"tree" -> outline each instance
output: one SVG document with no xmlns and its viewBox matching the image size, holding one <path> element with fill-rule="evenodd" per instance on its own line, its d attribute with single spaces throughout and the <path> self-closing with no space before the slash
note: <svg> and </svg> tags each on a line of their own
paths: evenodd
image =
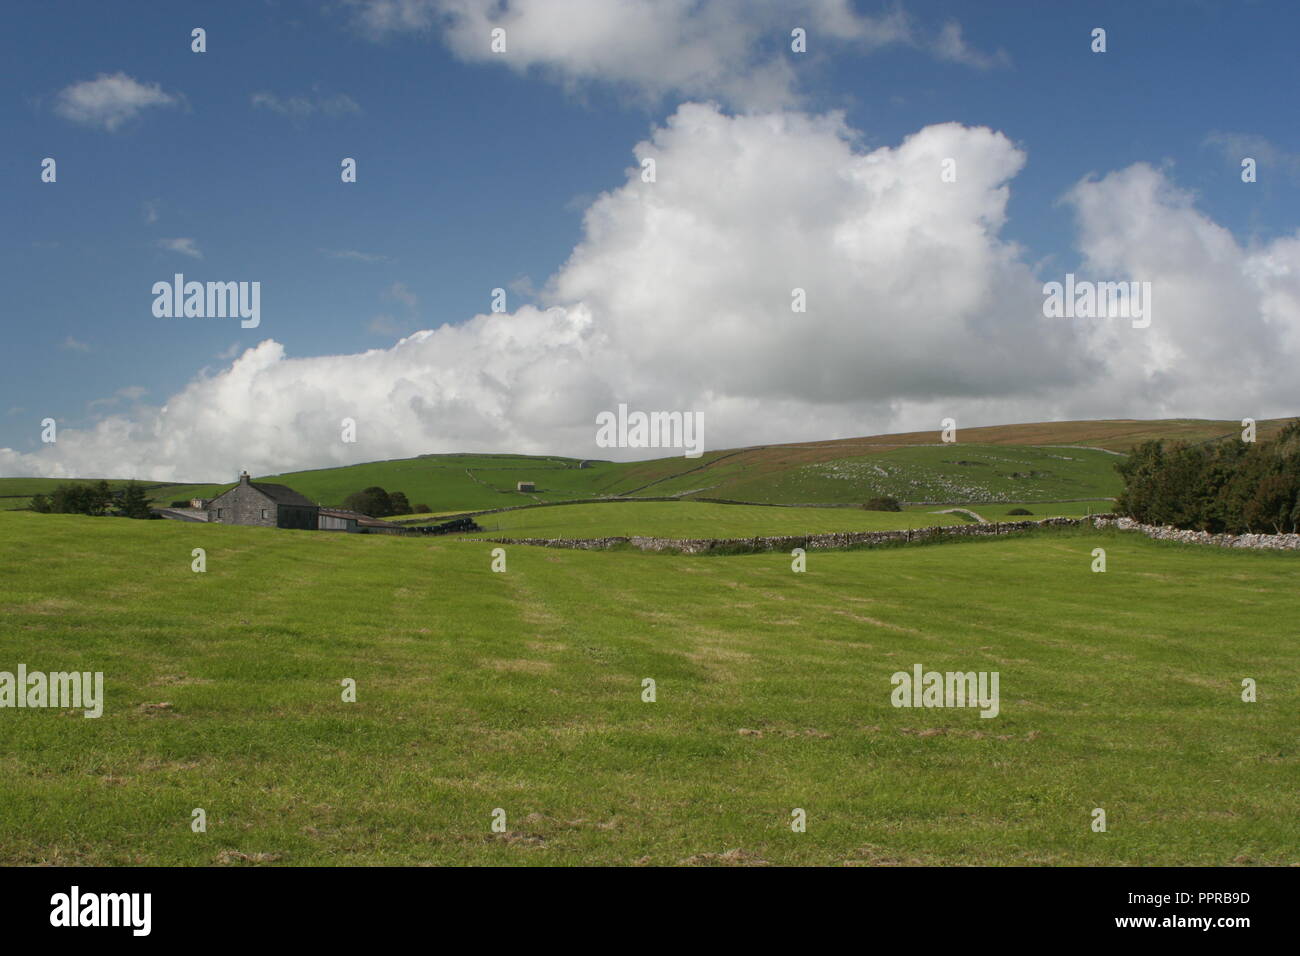
<svg viewBox="0 0 1300 956">
<path fill-rule="evenodd" d="M 347 510 L 355 511 L 372 517 L 379 518 L 412 513 L 417 510 L 412 508 L 406 495 L 401 491 L 388 492 L 380 486 L 370 486 L 361 491 L 350 494 L 344 500 L 342 507 Z"/>
<path fill-rule="evenodd" d="M 117 505 L 118 511 L 122 516 L 135 519 L 148 519 L 153 517 L 148 498 L 143 488 L 132 481 L 127 484 Z"/>
<path fill-rule="evenodd" d="M 55 513 L 86 513 L 85 496 L 85 488 L 80 485 L 66 485 L 60 484 L 51 495 L 50 502 L 51 511 Z"/>
<path fill-rule="evenodd" d="M 1238 440 L 1215 444 L 1209 453 L 1200 495 L 1201 529 L 1213 533 L 1228 532 L 1233 522 L 1233 512 L 1228 503 L 1228 494 L 1235 476 L 1240 469 L 1251 446 Z"/>
<path fill-rule="evenodd" d="M 416 504 L 413 513 L 427 514 L 431 512 L 430 506 L 426 504 Z"/>
<path fill-rule="evenodd" d="M 97 516 L 106 514 L 113 501 L 113 494 L 106 480 L 101 480 L 90 487 L 87 497 L 88 513 Z"/>
<path fill-rule="evenodd" d="M 1163 467 L 1163 444 L 1159 441 L 1149 441 L 1134 448 L 1125 460 L 1117 464 L 1116 468 L 1124 481 L 1124 487 L 1116 501 L 1116 510 L 1142 523 L 1155 523 L 1156 498 L 1159 477 Z"/>
<path fill-rule="evenodd" d="M 1220 533 L 1286 533 L 1300 528 L 1300 422 L 1287 425 L 1272 440 L 1249 443 L 1233 440 L 1191 446 L 1181 443 L 1148 442 L 1133 449 L 1128 458 L 1117 466 L 1125 485 L 1116 502 L 1116 511 L 1142 522 Z"/>
<path fill-rule="evenodd" d="M 92 485 L 59 485 L 49 499 L 50 511 L 57 513 L 69 513 L 96 516 L 104 515 L 113 501 L 113 494 L 106 481 L 102 480 Z"/>
<path fill-rule="evenodd" d="M 49 498 L 44 493 L 38 493 L 32 497 L 30 506 L 33 511 L 40 513 L 48 513 L 52 510 Z"/>
<path fill-rule="evenodd" d="M 380 518 L 394 514 L 388 493 L 380 486 L 372 486 L 347 496 L 342 506 L 347 510 L 356 511 L 371 517 Z"/>
<path fill-rule="evenodd" d="M 1248 528 L 1261 532 L 1284 533 L 1292 529 L 1292 516 L 1296 499 L 1296 490 L 1283 474 L 1274 474 L 1266 477 L 1256 486 L 1254 493 L 1244 506 L 1243 517 Z"/>
</svg>

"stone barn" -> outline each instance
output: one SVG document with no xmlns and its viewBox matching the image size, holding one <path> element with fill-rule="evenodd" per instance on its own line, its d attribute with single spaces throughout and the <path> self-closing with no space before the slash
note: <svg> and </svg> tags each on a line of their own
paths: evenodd
<svg viewBox="0 0 1300 956">
<path fill-rule="evenodd" d="M 517 484 L 517 492 L 536 492 L 535 482 L 529 481 L 519 481 Z"/>
<path fill-rule="evenodd" d="M 310 530 L 316 530 L 319 525 L 319 506 L 294 490 L 283 485 L 263 482 L 252 482 L 245 471 L 235 487 L 211 500 L 207 505 L 208 522 L 216 523 Z"/>
</svg>

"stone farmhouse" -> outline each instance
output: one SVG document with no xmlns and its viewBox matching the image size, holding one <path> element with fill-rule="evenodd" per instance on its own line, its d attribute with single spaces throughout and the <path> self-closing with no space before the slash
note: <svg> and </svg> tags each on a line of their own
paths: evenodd
<svg viewBox="0 0 1300 956">
<path fill-rule="evenodd" d="M 251 481 L 248 472 L 243 472 L 236 486 L 207 503 L 207 520 L 212 523 L 217 523 L 311 530 L 316 530 L 320 525 L 320 506 L 285 485 Z"/>
<path fill-rule="evenodd" d="M 285 485 L 263 482 L 254 482 L 243 472 L 236 487 L 205 503 L 205 509 L 154 509 L 161 517 L 177 520 L 309 530 L 341 531 L 349 533 L 376 534 L 407 534 L 406 528 L 358 512 L 320 506 Z"/>
</svg>

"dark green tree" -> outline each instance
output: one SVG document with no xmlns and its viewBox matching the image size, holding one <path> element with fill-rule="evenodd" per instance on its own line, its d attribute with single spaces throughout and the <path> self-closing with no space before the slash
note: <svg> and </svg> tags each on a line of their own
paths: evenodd
<svg viewBox="0 0 1300 956">
<path fill-rule="evenodd" d="M 347 496 L 342 506 L 347 510 L 356 511 L 371 517 L 380 518 L 386 517 L 395 513 L 392 509 L 392 503 L 388 494 L 382 487 L 372 486 Z"/>
<path fill-rule="evenodd" d="M 148 519 L 153 517 L 148 498 L 142 487 L 132 481 L 127 484 L 117 503 L 117 509 L 119 514 L 125 517 L 136 519 Z"/>
<path fill-rule="evenodd" d="M 91 485 L 71 484 L 58 486 L 52 494 L 50 500 L 51 511 L 58 513 L 67 513 L 97 516 L 105 514 L 113 499 L 113 495 L 106 481 L 100 481 Z"/>
<path fill-rule="evenodd" d="M 1189 446 L 1183 443 L 1148 442 L 1135 448 L 1117 468 L 1125 483 L 1116 503 L 1116 511 L 1146 523 L 1163 524 L 1218 533 L 1282 533 L 1300 530 L 1300 423 L 1290 423 L 1271 440 L 1248 443 L 1235 440 Z"/>
</svg>

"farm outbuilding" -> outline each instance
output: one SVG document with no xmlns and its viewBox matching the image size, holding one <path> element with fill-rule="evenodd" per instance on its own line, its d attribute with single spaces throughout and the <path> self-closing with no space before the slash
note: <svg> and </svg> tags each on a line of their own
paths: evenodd
<svg viewBox="0 0 1300 956">
<path fill-rule="evenodd" d="M 517 484 L 517 491 L 522 492 L 536 492 L 535 482 L 529 481 L 519 481 Z"/>
<path fill-rule="evenodd" d="M 380 520 L 358 512 L 340 509 L 322 508 L 319 515 L 319 530 L 343 531 L 348 533 L 379 534 L 404 534 L 408 532 L 404 527 Z"/>
<path fill-rule="evenodd" d="M 283 485 L 263 482 L 253 482 L 245 471 L 240 475 L 239 484 L 210 501 L 207 506 L 208 522 L 217 523 L 311 530 L 317 530 L 319 523 L 319 506 L 294 490 Z"/>
</svg>

